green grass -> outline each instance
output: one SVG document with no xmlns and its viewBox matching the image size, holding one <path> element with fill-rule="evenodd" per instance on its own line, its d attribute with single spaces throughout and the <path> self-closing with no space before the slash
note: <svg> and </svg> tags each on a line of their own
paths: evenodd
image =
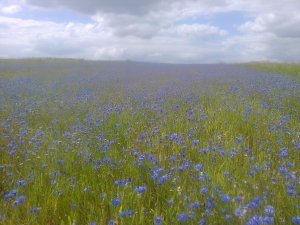
<svg viewBox="0 0 300 225">
<path fill-rule="evenodd" d="M 275 209 L 274 224 L 291 224 L 292 217 L 299 216 L 299 158 L 300 128 L 299 124 L 300 114 L 299 88 L 283 77 L 272 76 L 237 82 L 235 78 L 215 78 L 183 80 L 169 75 L 147 78 L 129 77 L 109 77 L 94 81 L 92 75 L 95 69 L 90 68 L 76 69 L 77 75 L 72 67 L 67 66 L 60 69 L 55 67 L 45 69 L 32 66 L 30 70 L 19 68 L 6 69 L 0 72 L 1 96 L 0 127 L 0 198 L 0 224 L 7 225 L 55 225 L 88 224 L 94 221 L 98 224 L 108 224 L 109 219 L 118 224 L 154 224 L 155 216 L 161 216 L 164 224 L 197 224 L 200 219 L 205 218 L 208 224 L 244 224 L 254 215 L 265 216 L 264 207 L 271 204 Z M 261 199 L 257 208 L 247 209 L 246 215 L 239 217 L 234 215 L 235 209 L 245 207 L 255 196 Z M 163 170 L 159 176 L 169 173 L 169 177 L 160 185 L 151 172 L 161 166 Z M 191 213 L 194 218 L 181 223 L 177 218 L 182 212 Z M 295 185 L 298 196 L 294 197 L 286 193 L 288 185 Z M 115 181 L 120 179 L 130 179 L 126 186 L 116 186 Z M 18 194 L 9 199 L 3 196 L 13 189 L 18 189 Z M 120 216 L 120 211 L 134 209 L 132 216 Z M 147 190 L 140 194 L 133 190 L 138 186 L 146 186 Z M 281 148 L 288 148 L 288 155 L 284 158 L 279 156 Z M 20 194 L 25 196 L 25 202 L 16 205 L 16 199 Z M 231 198 L 230 202 L 223 202 L 220 194 L 227 194 Z M 291 174 L 284 174 L 277 171 L 281 167 L 287 167 Z M 200 203 L 199 207 L 191 209 L 187 205 L 196 201 Z M 121 199 L 120 205 L 112 206 L 112 200 L 117 197 Z M 173 141 L 169 138 L 171 134 L 176 134 L 180 137 Z M 193 167 L 197 164 L 203 164 L 203 169 L 197 170 Z M 25 186 L 17 185 L 18 180 L 25 180 Z M 34 207 L 39 207 L 39 211 L 34 213 L 29 212 Z M 207 194 L 200 191 L 205 185 L 208 189 Z M 210 204 L 214 205 L 209 213 L 205 211 Z M 276 71 L 286 74 L 280 65 Z M 241 196 L 241 202 L 234 201 L 235 196 Z M 193 144 L 193 140 L 200 140 L 198 145 Z M 286 81 L 292 90 L 286 90 Z M 176 156 L 176 160 L 171 161 L 170 156 Z M 205 148 L 209 148 L 208 152 L 200 152 Z M 230 176 L 224 176 L 224 172 L 228 172 Z M 169 199 L 175 203 L 168 204 Z M 241 142 L 236 140 L 242 136 Z M 226 215 L 232 219 L 226 220 Z M 232 88 L 238 88 L 235 92 Z"/>
<path fill-rule="evenodd" d="M 276 74 L 287 75 L 299 80 L 300 78 L 300 64 L 293 63 L 289 64 L 285 63 L 276 63 L 255 62 L 251 63 L 248 63 L 242 64 L 253 69 L 259 70 Z"/>
</svg>

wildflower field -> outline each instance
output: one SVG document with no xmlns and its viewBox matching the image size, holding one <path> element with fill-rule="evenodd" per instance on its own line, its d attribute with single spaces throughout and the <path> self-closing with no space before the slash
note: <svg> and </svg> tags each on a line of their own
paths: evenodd
<svg viewBox="0 0 300 225">
<path fill-rule="evenodd" d="M 157 225 L 180 224 L 238 224 L 252 225 L 263 224 L 300 224 L 300 95 L 299 66 L 290 77 L 288 66 L 282 65 L 277 73 L 273 65 L 265 66 L 261 72 L 261 65 L 180 65 L 125 62 L 97 62 L 77 60 L 34 59 L 30 60 L 0 60 L 0 225 L 60 225 L 153 224 Z"/>
</svg>

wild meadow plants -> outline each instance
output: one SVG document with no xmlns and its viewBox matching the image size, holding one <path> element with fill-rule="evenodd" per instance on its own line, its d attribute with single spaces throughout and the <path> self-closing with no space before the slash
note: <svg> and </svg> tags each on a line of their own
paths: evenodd
<svg viewBox="0 0 300 225">
<path fill-rule="evenodd" d="M 157 224 L 243 224 L 247 225 L 268 224 L 300 224 L 300 162 L 300 84 L 290 77 L 255 71 L 238 65 L 177 65 L 125 62 L 95 62 L 64 60 L 17 60 L 0 62 L 0 224 L 7 225 L 52 225 Z"/>
</svg>

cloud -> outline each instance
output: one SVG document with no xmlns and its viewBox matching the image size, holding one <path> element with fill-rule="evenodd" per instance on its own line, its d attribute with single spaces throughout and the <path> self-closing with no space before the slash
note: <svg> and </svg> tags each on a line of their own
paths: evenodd
<svg viewBox="0 0 300 225">
<path fill-rule="evenodd" d="M 299 38 L 300 36 L 300 29 L 298 29 L 298 27 L 300 23 L 300 14 L 291 12 L 287 13 L 288 12 L 284 12 L 282 13 L 268 13 L 257 16 L 253 21 L 249 21 L 244 24 L 242 24 L 239 28 L 240 31 L 248 33 L 258 33 L 267 32 L 272 33 L 279 37 L 286 38 L 284 37 L 293 38 Z"/>
<path fill-rule="evenodd" d="M 296 0 L 287 0 L 283 5 L 281 0 L 275 0 L 271 2 L 260 0 L 245 1 L 239 0 L 157 0 L 150 1 L 126 0 L 120 1 L 88 0 L 84 1 L 74 0 L 46 0 L 42 1 L 34 0 L 15 0 L 0 6 L 1 10 L 13 4 L 20 5 L 23 17 L 18 18 L 19 14 L 12 15 L 4 14 L 0 15 L 0 56 L 11 57 L 40 56 L 77 57 L 91 59 L 129 59 L 143 61 L 191 63 L 234 62 L 258 60 L 300 61 L 300 33 L 298 27 L 300 20 L 300 2 Z M 61 11 L 67 9 L 74 18 L 70 17 L 66 23 L 62 20 L 56 20 L 46 16 L 41 19 L 37 16 L 32 19 L 26 19 L 26 13 L 34 15 L 35 12 L 50 12 L 53 17 L 57 8 Z M 214 20 L 214 16 L 222 12 L 224 16 L 232 12 L 239 12 L 243 20 L 235 22 L 231 29 L 221 21 Z M 80 22 L 75 18 L 78 12 L 90 19 Z"/>
<path fill-rule="evenodd" d="M 98 12 L 102 12 L 118 14 L 136 14 L 140 15 L 146 13 L 150 10 L 158 9 L 162 3 L 166 5 L 171 3 L 171 0 L 164 0 L 166 1 L 158 0 L 146 0 L 142 1 L 138 0 L 128 0 L 124 1 L 114 0 L 106 1 L 108 0 L 87 0 L 83 1 L 79 0 L 63 0 L 59 1 L 57 0 L 46 0 L 42 1 L 38 0 L 27 0 L 28 3 L 34 5 L 44 7 L 63 7 L 70 8 L 74 10 L 89 14 L 94 14 Z"/>
<path fill-rule="evenodd" d="M 170 34 L 174 34 L 182 37 L 191 38 L 195 38 L 203 40 L 212 40 L 213 38 L 222 36 L 226 35 L 226 31 L 219 28 L 215 26 L 204 24 L 182 24 L 180 25 L 171 27 L 166 31 L 170 33 Z"/>
<path fill-rule="evenodd" d="M 96 49 L 94 57 L 97 59 L 125 59 L 125 55 L 126 48 L 120 47 L 104 47 Z"/>
<path fill-rule="evenodd" d="M 0 12 L 2 12 L 4 14 L 15 14 L 21 11 L 22 9 L 20 5 L 10 5 L 0 8 Z"/>
</svg>

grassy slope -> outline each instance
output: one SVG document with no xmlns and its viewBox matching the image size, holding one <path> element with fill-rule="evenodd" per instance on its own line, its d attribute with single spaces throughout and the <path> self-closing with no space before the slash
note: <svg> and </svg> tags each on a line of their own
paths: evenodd
<svg viewBox="0 0 300 225">
<path fill-rule="evenodd" d="M 299 81 L 300 79 L 300 64 L 296 64 L 278 63 L 270 63 L 258 62 L 254 62 L 252 63 L 248 63 L 242 64 L 250 68 L 267 72 L 278 74 L 287 75 L 291 76 Z"/>
<path fill-rule="evenodd" d="M 275 224 L 289 224 L 293 216 L 299 215 L 299 208 L 294 207 L 299 200 L 286 194 L 288 184 L 298 184 L 291 177 L 287 183 L 287 174 L 279 173 L 278 169 L 287 165 L 290 172 L 299 171 L 299 166 L 296 162 L 299 153 L 295 146 L 299 141 L 299 102 L 297 98 L 299 91 L 291 94 L 285 90 L 283 84 L 272 86 L 271 81 L 262 79 L 262 83 L 248 83 L 226 80 L 217 82 L 213 80 L 205 81 L 199 79 L 191 80 L 183 87 L 184 81 L 177 81 L 179 90 L 175 91 L 166 74 L 161 76 L 161 81 L 133 80 L 129 86 L 136 82 L 138 87 L 131 92 L 127 85 L 128 78 L 110 79 L 106 86 L 106 80 L 88 82 L 80 77 L 93 72 L 85 68 L 80 70 L 69 68 L 15 68 L 0 72 L 0 83 L 5 84 L 0 91 L 1 103 L 0 148 L 1 152 L 0 165 L 4 166 L 0 169 L 0 212 L 3 216 L 0 224 L 76 224 L 88 224 L 95 220 L 99 224 L 106 224 L 110 218 L 121 224 L 153 224 L 154 216 L 162 216 L 164 224 L 184 224 L 176 218 L 184 212 L 194 214 L 195 219 L 186 219 L 185 224 L 196 224 L 202 218 L 206 218 L 209 224 L 243 224 L 255 215 L 264 215 L 264 206 L 271 205 L 275 207 Z M 260 197 L 259 207 L 246 210 L 245 216 L 238 217 L 234 215 L 234 211 L 250 203 L 254 197 Z M 160 175 L 170 173 L 168 179 L 159 186 L 148 168 L 154 170 L 160 166 L 164 168 Z M 12 189 L 19 189 L 18 195 L 25 195 L 24 203 L 16 204 L 16 196 L 5 200 L 2 196 Z M 127 186 L 117 186 L 113 183 L 119 179 L 130 179 Z M 127 209 L 134 209 L 133 215 L 121 217 L 119 213 Z M 288 157 L 279 157 L 280 148 L 289 148 Z M 145 193 L 139 194 L 134 191 L 136 186 L 147 186 Z M 169 140 L 165 135 L 179 134 L 178 142 Z M 221 194 L 228 194 L 231 199 L 228 203 L 221 200 Z M 113 207 L 111 200 L 120 197 L 121 204 Z M 189 203 L 200 201 L 200 207 L 189 208 Z M 70 129 L 74 125 L 86 127 L 90 129 Z M 39 211 L 34 213 L 30 212 L 33 207 L 39 207 Z M 194 165 L 203 164 L 203 169 L 197 170 Z M 207 193 L 199 192 L 205 185 L 208 189 Z M 150 153 L 157 159 L 157 163 L 149 158 Z M 16 183 L 21 180 L 25 180 L 25 186 Z M 192 140 L 200 140 L 200 144 L 194 145 Z M 233 200 L 237 196 L 241 196 L 241 202 Z M 209 179 L 197 180 L 207 174 Z M 173 200 L 175 204 L 169 205 L 166 200 Z M 205 153 L 198 150 L 206 148 L 210 150 Z M 154 90 L 143 92 L 152 85 Z M 172 156 L 177 156 L 175 161 L 168 160 Z M 242 141 L 237 141 L 237 137 L 242 137 Z M 99 138 L 99 134 L 103 134 L 104 138 Z M 94 81 L 94 77 L 86 77 Z M 160 131 L 154 132 L 158 126 Z M 28 133 L 21 137 L 24 131 Z M 70 131 L 70 137 L 65 133 Z M 74 71 L 80 75 L 73 75 Z"/>
</svg>

